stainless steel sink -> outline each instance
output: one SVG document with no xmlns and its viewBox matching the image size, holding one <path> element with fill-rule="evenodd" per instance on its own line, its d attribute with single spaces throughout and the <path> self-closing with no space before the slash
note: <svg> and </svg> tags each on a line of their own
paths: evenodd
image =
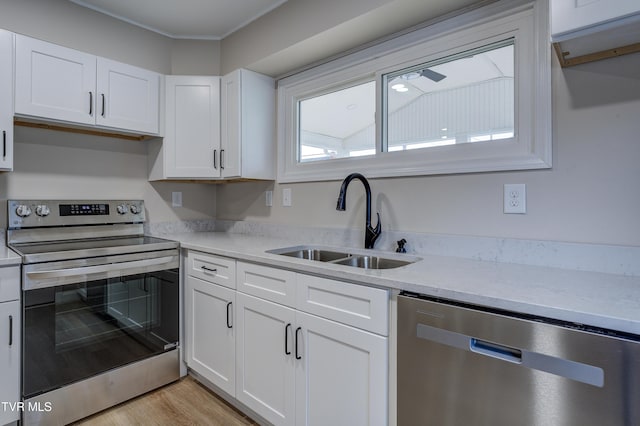
<svg viewBox="0 0 640 426">
<path fill-rule="evenodd" d="M 391 269 L 409 265 L 422 259 L 411 256 L 404 254 L 371 255 L 369 250 L 357 250 L 341 251 L 330 248 L 315 246 L 297 246 L 268 250 L 267 253 L 270 253 L 302 259 L 355 267 L 366 269 Z"/>
<path fill-rule="evenodd" d="M 279 253 L 275 253 L 277 254 L 303 259 L 313 260 L 325 262 L 328 262 L 346 258 L 350 256 L 350 254 L 342 252 L 312 248 L 303 248 L 290 251 Z"/>
<path fill-rule="evenodd" d="M 377 256 L 353 256 L 348 258 L 339 260 L 334 262 L 336 264 L 352 266 L 367 269 L 391 269 L 407 265 L 416 262 L 412 261 L 386 258 Z"/>
</svg>

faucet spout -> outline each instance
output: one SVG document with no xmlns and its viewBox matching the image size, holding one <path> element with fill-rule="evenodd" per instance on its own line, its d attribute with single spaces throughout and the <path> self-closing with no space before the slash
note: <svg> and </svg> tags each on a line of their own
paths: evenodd
<svg viewBox="0 0 640 426">
<path fill-rule="evenodd" d="M 381 232 L 380 216 L 377 212 L 377 224 L 374 228 L 371 224 L 371 193 L 370 186 L 366 178 L 361 173 L 352 173 L 343 180 L 339 193 L 336 208 L 338 211 L 346 211 L 346 200 L 347 188 L 350 182 L 354 179 L 358 179 L 363 183 L 366 195 L 366 207 L 365 230 L 365 248 L 373 248 L 375 243 Z"/>
</svg>

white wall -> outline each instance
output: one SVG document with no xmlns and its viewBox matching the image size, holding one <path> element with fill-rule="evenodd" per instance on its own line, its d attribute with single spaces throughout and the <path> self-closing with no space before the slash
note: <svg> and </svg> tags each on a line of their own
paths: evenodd
<svg viewBox="0 0 640 426">
<path fill-rule="evenodd" d="M 375 211 L 380 211 L 384 229 L 406 231 L 629 245 L 640 246 L 640 193 L 636 188 L 640 179 L 640 72 L 640 54 L 626 56 L 562 70 L 554 58 L 553 81 L 553 101 L 554 167 L 550 170 L 452 175 L 371 180 Z M 364 221 L 364 197 L 360 182 L 353 182 L 349 189 L 346 212 L 337 212 L 334 207 L 341 182 L 333 182 L 274 185 L 274 208 L 264 208 L 264 192 L 269 185 L 249 183 L 222 186 L 218 189 L 217 219 L 242 219 L 308 226 L 362 228 Z M 527 215 L 506 215 L 502 213 L 502 186 L 506 183 L 527 183 Z M 293 207 L 281 207 L 281 190 L 290 186 L 293 190 Z"/>
<path fill-rule="evenodd" d="M 221 58 L 223 74 L 242 67 L 273 76 L 277 76 L 321 59 L 337 54 L 428 20 L 475 4 L 492 2 L 496 0 L 443 0 L 437 1 L 407 0 L 289 0 L 286 3 L 224 39 L 221 48 Z"/>
<path fill-rule="evenodd" d="M 147 181 L 147 156 L 146 143 L 119 139 L 20 127 L 16 126 L 15 131 L 14 160 L 14 171 L 0 174 L 0 198 L 8 199 L 145 199 L 148 222 L 159 222 L 198 219 L 210 219 L 214 214 L 216 206 L 215 186 L 202 184 L 178 183 L 151 183 Z M 183 191 L 183 208 L 171 208 L 171 191 Z M 6 224 L 6 210 L 0 209 L 0 224 Z"/>
</svg>

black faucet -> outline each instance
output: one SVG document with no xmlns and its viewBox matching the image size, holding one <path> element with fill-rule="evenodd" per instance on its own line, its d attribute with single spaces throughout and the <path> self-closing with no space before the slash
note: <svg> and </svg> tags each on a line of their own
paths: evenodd
<svg viewBox="0 0 640 426">
<path fill-rule="evenodd" d="M 347 188 L 350 182 L 354 179 L 358 179 L 363 183 L 366 193 L 366 216 L 365 239 L 365 248 L 369 249 L 374 247 L 375 242 L 381 233 L 380 215 L 377 212 L 378 223 L 374 229 L 371 225 L 371 192 L 369 184 L 366 178 L 361 173 L 352 173 L 343 180 L 340 190 L 337 203 L 336 210 L 341 211 L 346 211 L 346 200 Z"/>
</svg>

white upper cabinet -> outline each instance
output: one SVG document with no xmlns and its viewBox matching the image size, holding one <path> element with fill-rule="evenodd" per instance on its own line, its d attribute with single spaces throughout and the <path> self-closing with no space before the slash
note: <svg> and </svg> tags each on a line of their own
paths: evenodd
<svg viewBox="0 0 640 426">
<path fill-rule="evenodd" d="M 275 90 L 272 78 L 241 68 L 223 77 L 185 76 L 166 76 L 165 117 L 165 137 L 163 141 L 150 141 L 149 146 L 149 180 L 180 179 L 208 180 L 231 179 L 275 179 Z"/>
<path fill-rule="evenodd" d="M 240 69 L 222 77 L 221 86 L 221 173 L 224 178 L 275 179 L 275 86 L 272 78 L 244 69 Z"/>
<path fill-rule="evenodd" d="M 636 23 L 640 21 L 640 16 L 633 17 L 633 15 L 640 15 L 640 2 L 636 0 L 551 0 L 551 30 L 554 41 L 561 41 L 591 32 L 603 30 L 624 24 L 624 20 L 635 19 Z"/>
<path fill-rule="evenodd" d="M 13 61 L 13 34 L 4 30 L 0 30 L 0 169 L 5 171 L 12 170 L 13 166 Z"/>
<path fill-rule="evenodd" d="M 157 134 L 159 130 L 159 93 L 160 75 L 150 71 L 106 59 L 21 35 L 16 35 L 16 46 L 15 113 L 24 116 L 48 119 L 83 125 L 96 125 L 102 127 L 136 133 Z"/>
<path fill-rule="evenodd" d="M 550 4 L 551 24 L 551 40 L 556 43 L 556 49 L 562 66 L 570 66 L 592 61 L 604 59 L 640 51 L 640 1 L 636 0 L 551 0 Z"/>
<path fill-rule="evenodd" d="M 96 124 L 107 127 L 125 129 L 140 133 L 157 134 L 159 129 L 159 95 L 160 75 L 154 72 L 118 62 L 98 57 L 97 62 L 97 90 L 98 114 L 96 118 Z"/>
<path fill-rule="evenodd" d="M 220 78 L 208 76 L 166 76 L 165 81 L 165 136 L 163 141 L 152 141 L 149 145 L 149 160 L 150 180 L 171 179 L 211 179 L 220 178 Z"/>
</svg>

